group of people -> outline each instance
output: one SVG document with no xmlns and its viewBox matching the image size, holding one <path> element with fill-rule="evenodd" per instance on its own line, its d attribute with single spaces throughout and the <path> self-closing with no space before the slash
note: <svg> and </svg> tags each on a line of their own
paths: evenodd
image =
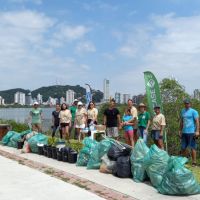
<svg viewBox="0 0 200 200">
<path fill-rule="evenodd" d="M 151 118 L 149 113 L 146 109 L 146 105 L 142 103 L 139 104 L 138 109 L 134 105 L 132 99 L 128 100 L 126 109 L 121 118 L 120 112 L 116 106 L 115 100 L 113 98 L 110 102 L 109 107 L 104 110 L 103 125 L 107 126 L 106 127 L 106 132 L 107 136 L 119 140 L 119 130 L 124 129 L 124 137 L 127 144 L 133 147 L 139 137 L 143 139 L 146 144 L 150 129 L 151 136 L 154 142 L 159 148 L 164 149 L 164 144 L 163 139 L 166 123 L 165 116 L 161 113 L 161 109 L 160 105 L 156 105 L 154 108 L 155 115 Z M 94 102 L 90 102 L 87 109 L 83 104 L 83 103 L 75 99 L 73 105 L 69 107 L 65 102 L 61 106 L 57 103 L 56 108 L 52 113 L 52 137 L 54 137 L 57 130 L 59 130 L 60 134 L 60 138 L 68 140 L 73 137 L 73 128 L 75 128 L 74 134 L 74 138 L 80 141 L 82 136 L 81 131 L 85 128 L 98 123 L 98 111 L 96 107 Z M 184 102 L 184 107 L 180 114 L 180 127 L 179 134 L 181 141 L 181 145 L 182 153 L 185 155 L 188 147 L 191 148 L 192 154 L 192 160 L 194 167 L 196 164 L 196 139 L 199 135 L 199 115 L 197 111 L 191 107 L 191 103 L 189 99 L 185 99 Z M 41 121 L 43 118 L 42 110 L 39 107 L 37 102 L 34 102 L 33 108 L 30 112 L 30 116 L 32 117 L 32 129 L 41 132 Z"/>
</svg>

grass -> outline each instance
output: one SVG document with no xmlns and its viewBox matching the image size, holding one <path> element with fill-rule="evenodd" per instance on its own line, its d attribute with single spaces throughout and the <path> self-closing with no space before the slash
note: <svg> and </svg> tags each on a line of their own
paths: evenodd
<svg viewBox="0 0 200 200">
<path fill-rule="evenodd" d="M 199 183 L 200 185 L 200 167 L 199 166 L 195 167 L 192 167 L 192 166 L 188 164 L 188 165 L 185 166 L 192 171 L 196 179 Z"/>
</svg>

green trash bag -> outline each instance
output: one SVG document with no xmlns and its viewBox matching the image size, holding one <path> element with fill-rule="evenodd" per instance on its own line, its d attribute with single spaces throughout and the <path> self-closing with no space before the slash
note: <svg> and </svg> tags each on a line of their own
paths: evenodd
<svg viewBox="0 0 200 200">
<path fill-rule="evenodd" d="M 100 141 L 96 147 L 94 148 L 92 148 L 92 152 L 87 165 L 87 169 L 99 169 L 101 164 L 101 158 L 106 154 L 107 154 L 108 151 L 113 144 L 113 141 L 109 139 L 105 139 L 101 141 Z"/>
<path fill-rule="evenodd" d="M 85 138 L 84 138 L 83 142 L 84 146 L 80 151 L 78 157 L 76 165 L 79 166 L 87 166 L 93 147 L 94 149 L 98 143 L 96 140 L 92 140 L 91 138 L 87 137 Z"/>
<path fill-rule="evenodd" d="M 28 129 L 30 130 L 26 130 L 20 133 L 22 137 L 23 137 L 28 134 L 32 132 L 32 130 Z"/>
<path fill-rule="evenodd" d="M 133 177 L 133 180 L 136 182 L 140 182 L 144 181 L 147 177 L 147 175 L 144 166 L 144 158 L 147 153 L 148 153 L 149 149 L 143 140 L 144 139 L 138 139 L 138 140 L 133 150 L 132 151 L 130 161 L 131 159 L 131 169 Z"/>
<path fill-rule="evenodd" d="M 164 174 L 163 179 L 161 185 L 157 188 L 158 190 L 161 194 L 170 195 L 180 195 L 178 196 L 185 195 L 190 195 L 199 194 L 200 192 L 200 186 L 197 181 L 196 181 L 192 172 L 184 166 L 187 161 L 187 158 L 179 157 L 172 156 L 169 161 L 168 166 L 167 172 Z"/>
<path fill-rule="evenodd" d="M 169 156 L 167 152 L 161 149 L 159 149 L 155 144 L 153 145 L 152 145 L 149 151 L 144 158 L 144 166 L 148 176 L 150 179 L 153 186 L 157 188 L 158 187 L 159 187 L 162 181 L 163 177 L 163 176 L 167 170 L 168 164 Z"/>
<path fill-rule="evenodd" d="M 31 152 L 36 153 L 38 153 L 38 145 L 36 144 L 45 144 L 45 146 L 48 142 L 48 137 L 46 135 L 39 133 L 35 135 L 28 140 L 28 142 L 30 146 Z"/>
<path fill-rule="evenodd" d="M 10 148 L 11 147 L 17 148 L 17 142 L 21 140 L 21 134 L 16 132 L 10 139 L 9 143 L 7 144 Z"/>
<path fill-rule="evenodd" d="M 9 143 L 12 136 L 18 132 L 12 131 L 8 131 L 6 135 L 3 137 L 1 142 L 3 145 L 7 145 Z"/>
</svg>

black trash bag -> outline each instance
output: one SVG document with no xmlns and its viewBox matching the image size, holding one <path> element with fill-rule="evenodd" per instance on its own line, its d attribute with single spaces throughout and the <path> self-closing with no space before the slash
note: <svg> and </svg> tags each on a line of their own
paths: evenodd
<svg viewBox="0 0 200 200">
<path fill-rule="evenodd" d="M 122 144 L 114 143 L 109 150 L 107 154 L 110 160 L 117 161 L 118 158 L 122 156 L 126 156 L 130 155 L 132 149 L 131 148 L 131 147 L 125 144 Z"/>
<path fill-rule="evenodd" d="M 68 162 L 68 154 L 71 149 L 72 148 L 67 147 L 63 147 L 65 148 L 62 148 L 62 161 L 67 162 Z"/>
<path fill-rule="evenodd" d="M 57 154 L 56 147 L 54 146 L 52 146 L 52 157 L 53 159 L 57 159 Z"/>
<path fill-rule="evenodd" d="M 77 161 L 77 154 L 78 154 L 75 150 L 71 149 L 70 149 L 68 153 L 68 162 L 71 163 L 76 163 Z"/>
<path fill-rule="evenodd" d="M 118 158 L 116 163 L 116 167 L 114 167 L 113 172 L 115 175 L 121 178 L 130 178 L 132 175 L 131 171 L 131 167 L 130 156 L 122 156 Z"/>
</svg>

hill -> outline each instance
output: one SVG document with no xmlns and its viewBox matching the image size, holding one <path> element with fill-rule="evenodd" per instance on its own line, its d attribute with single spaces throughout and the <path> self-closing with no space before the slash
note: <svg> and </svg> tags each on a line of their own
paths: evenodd
<svg viewBox="0 0 200 200">
<path fill-rule="evenodd" d="M 82 101 L 85 101 L 85 92 L 86 92 L 85 88 L 80 86 L 80 85 L 73 86 L 67 85 L 54 85 L 52 86 L 42 87 L 32 91 L 31 92 L 33 98 L 36 98 L 38 93 L 41 93 L 39 94 L 43 95 L 43 101 L 47 101 L 49 97 L 50 96 L 54 98 L 58 98 L 65 97 L 66 99 L 66 91 L 70 89 L 74 91 L 75 93 L 75 98 L 81 98 Z M 14 94 L 19 91 L 25 93 L 26 95 L 31 91 L 20 88 L 15 88 L 17 89 L 12 89 L 8 90 L 0 91 L 0 96 L 1 96 L 5 99 L 5 103 L 8 104 L 10 104 L 14 102 Z M 100 102 L 103 97 L 103 93 L 101 91 L 97 90 L 93 90 L 92 92 L 93 96 L 93 100 L 96 102 Z"/>
</svg>

